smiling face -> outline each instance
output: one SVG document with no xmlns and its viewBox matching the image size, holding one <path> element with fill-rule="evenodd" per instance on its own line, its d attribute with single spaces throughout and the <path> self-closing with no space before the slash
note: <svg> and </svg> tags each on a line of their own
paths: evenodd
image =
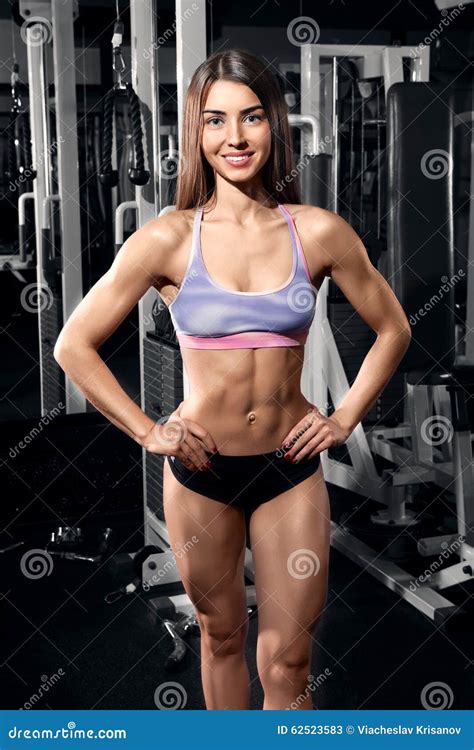
<svg viewBox="0 0 474 750">
<path fill-rule="evenodd" d="M 212 84 L 203 108 L 202 150 L 211 167 L 224 178 L 236 182 L 247 182 L 257 175 L 269 157 L 271 146 L 271 130 L 268 120 L 258 97 L 248 86 L 231 81 L 219 80 Z"/>
</svg>

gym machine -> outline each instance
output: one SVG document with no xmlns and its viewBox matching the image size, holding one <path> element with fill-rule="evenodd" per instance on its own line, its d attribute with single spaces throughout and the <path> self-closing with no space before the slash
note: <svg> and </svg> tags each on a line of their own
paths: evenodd
<svg viewBox="0 0 474 750">
<path fill-rule="evenodd" d="M 474 550 L 474 491 L 471 437 L 464 389 L 474 383 L 474 364 L 455 342 L 454 297 L 455 279 L 452 212 L 453 116 L 440 90 L 426 84 L 429 79 L 429 48 L 328 45 L 308 44 L 301 47 L 301 103 L 303 113 L 320 118 L 322 153 L 308 160 L 311 144 L 302 143 L 308 163 L 305 178 L 307 203 L 317 190 L 321 205 L 346 217 L 366 242 L 372 260 L 393 287 L 410 319 L 431 299 L 431 311 L 414 325 L 412 344 L 397 372 L 369 417 L 374 421 L 396 421 L 396 426 L 366 428 L 359 423 L 345 445 L 350 462 L 334 458 L 332 451 L 321 454 L 325 480 L 384 506 L 367 518 L 365 503 L 332 524 L 331 544 L 440 625 L 459 611 L 439 590 L 471 579 Z M 344 397 L 373 339 L 372 333 L 328 278 L 319 292 L 315 318 L 308 340 L 302 385 L 309 399 L 331 412 Z M 405 507 L 413 501 L 414 488 L 429 482 L 454 493 L 457 525 L 441 536 L 423 537 L 420 522 L 424 516 Z M 429 575 L 422 583 L 391 560 L 406 553 L 403 541 L 417 539 L 417 554 L 425 556 L 446 552 L 459 555 L 459 562 Z M 342 122 L 342 97 L 351 97 L 350 122 Z M 369 193 L 374 169 L 376 197 L 371 223 Z M 378 537 L 387 548 L 374 550 L 362 540 Z M 443 174 L 428 174 L 435 157 L 441 158 Z M 358 128 L 355 133 L 354 87 L 359 91 Z M 469 305 L 465 331 L 473 330 L 472 309 Z M 385 466 L 379 474 L 375 457 L 385 458 Z M 349 185 L 341 184 L 340 174 L 344 166 Z M 380 205 L 387 180 L 387 206 Z M 370 136 L 375 143 L 372 153 L 367 142 Z M 445 438 L 436 438 L 439 431 L 446 433 Z M 469 235 L 471 259 L 473 235 Z M 372 111 L 366 107 L 372 98 Z"/>
<path fill-rule="evenodd" d="M 25 20 L 24 29 L 28 61 L 29 104 L 32 150 L 32 164 L 35 174 L 32 193 L 23 193 L 19 201 L 20 248 L 25 247 L 25 201 L 31 198 L 34 202 L 34 222 L 36 253 L 39 341 L 41 414 L 45 415 L 63 403 L 67 414 L 84 412 L 86 408 L 85 397 L 71 380 L 65 375 L 54 358 L 53 349 L 61 328 L 83 296 L 79 191 L 76 90 L 76 70 L 70 61 L 74 59 L 74 20 L 77 15 L 77 2 L 73 0 L 20 0 L 19 12 Z M 48 79 L 50 44 L 53 28 L 52 62 L 55 99 L 50 101 Z M 52 169 L 53 154 L 56 158 L 57 170 Z"/>
</svg>

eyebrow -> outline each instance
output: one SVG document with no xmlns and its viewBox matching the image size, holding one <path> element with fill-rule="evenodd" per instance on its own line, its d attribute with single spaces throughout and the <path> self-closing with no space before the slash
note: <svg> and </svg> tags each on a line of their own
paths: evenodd
<svg viewBox="0 0 474 750">
<path fill-rule="evenodd" d="M 262 105 L 258 104 L 259 105 L 254 105 L 244 109 L 240 111 L 240 114 L 245 114 L 250 112 L 256 109 L 264 109 Z M 207 109 L 202 111 L 202 114 L 209 113 L 220 114 L 225 115 L 226 113 L 225 111 L 214 109 Z"/>
</svg>

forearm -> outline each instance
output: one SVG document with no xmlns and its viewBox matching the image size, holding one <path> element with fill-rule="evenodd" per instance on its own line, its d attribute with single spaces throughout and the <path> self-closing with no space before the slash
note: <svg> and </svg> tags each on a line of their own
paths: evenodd
<svg viewBox="0 0 474 750">
<path fill-rule="evenodd" d="M 142 410 L 125 392 L 107 365 L 94 348 L 85 346 L 74 346 L 73 348 L 64 350 L 55 355 L 60 366 L 82 392 L 90 403 L 116 426 L 140 444 L 155 423 Z"/>
<path fill-rule="evenodd" d="M 367 413 L 394 374 L 410 343 L 410 335 L 404 332 L 390 331 L 379 335 L 364 359 L 357 376 L 351 387 L 335 410 L 334 415 L 339 421 L 341 425 L 352 431 Z"/>
</svg>

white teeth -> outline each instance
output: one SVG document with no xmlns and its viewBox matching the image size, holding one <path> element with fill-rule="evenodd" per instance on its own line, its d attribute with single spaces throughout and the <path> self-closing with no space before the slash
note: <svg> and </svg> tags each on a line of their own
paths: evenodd
<svg viewBox="0 0 474 750">
<path fill-rule="evenodd" d="M 246 159 L 249 158 L 250 154 L 248 154 L 248 155 L 236 157 L 227 157 L 229 156 L 223 157 L 230 161 L 241 161 Z"/>
</svg>

